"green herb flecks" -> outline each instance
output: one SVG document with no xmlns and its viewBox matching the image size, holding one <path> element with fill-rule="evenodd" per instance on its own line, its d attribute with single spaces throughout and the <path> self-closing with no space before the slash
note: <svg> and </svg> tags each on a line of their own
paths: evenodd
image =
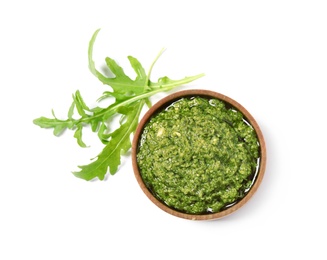
<svg viewBox="0 0 327 260">
<path fill-rule="evenodd" d="M 115 101 L 105 108 L 97 106 L 93 108 L 87 107 L 78 89 L 73 96 L 73 101 L 69 109 L 66 121 L 58 119 L 53 112 L 53 118 L 39 117 L 32 122 L 37 125 L 43 128 L 53 128 L 54 135 L 58 136 L 67 129 L 75 131 L 74 135 L 80 147 L 87 147 L 82 138 L 82 131 L 86 126 L 90 126 L 93 132 L 97 133 L 98 137 L 105 146 L 101 153 L 89 165 L 79 166 L 80 172 L 73 172 L 74 176 L 87 180 L 91 180 L 95 178 L 104 179 L 108 169 L 112 175 L 116 173 L 121 163 L 121 155 L 126 154 L 131 147 L 130 137 L 135 131 L 139 121 L 140 114 L 144 105 L 151 106 L 150 97 L 157 93 L 169 91 L 179 86 L 195 80 L 203 76 L 203 74 L 193 76 L 178 80 L 173 80 L 167 77 L 159 78 L 157 82 L 152 82 L 150 79 L 152 69 L 155 63 L 163 52 L 162 50 L 152 64 L 148 73 L 146 73 L 140 62 L 132 56 L 128 56 L 129 63 L 137 75 L 134 80 L 125 74 L 123 69 L 112 59 L 108 57 L 105 59 L 107 67 L 115 76 L 111 78 L 107 77 L 97 70 L 93 58 L 93 48 L 99 29 L 93 35 L 90 41 L 88 53 L 89 69 L 102 83 L 111 87 L 113 91 L 105 91 L 98 101 L 113 97 Z M 121 117 L 120 126 L 111 132 L 110 122 L 118 113 Z M 78 119 L 72 118 L 75 110 L 80 117 Z"/>
<path fill-rule="evenodd" d="M 259 143 L 254 129 L 249 125 L 240 112 L 233 108 L 228 108 L 223 101 L 216 99 L 209 99 L 201 97 L 179 99 L 152 117 L 146 125 L 141 136 L 137 156 L 137 160 L 141 175 L 146 185 L 153 195 L 169 207 L 185 213 L 198 214 L 208 214 L 221 211 L 236 203 L 245 196 L 250 189 L 255 179 L 258 164 L 259 152 Z"/>
</svg>

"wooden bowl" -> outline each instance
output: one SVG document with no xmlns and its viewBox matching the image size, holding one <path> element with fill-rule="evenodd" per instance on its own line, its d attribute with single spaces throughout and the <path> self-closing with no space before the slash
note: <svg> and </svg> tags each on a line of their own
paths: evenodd
<svg viewBox="0 0 327 260">
<path fill-rule="evenodd" d="M 228 215 L 236 211 L 249 201 L 249 200 L 257 190 L 263 178 L 266 164 L 266 148 L 264 138 L 259 126 L 253 117 L 244 107 L 234 100 L 226 96 L 219 93 L 207 90 L 185 90 L 170 95 L 162 99 L 150 108 L 141 120 L 137 128 L 133 139 L 132 148 L 132 161 L 134 173 L 139 185 L 148 198 L 161 209 L 166 212 L 177 217 L 193 220 L 208 220 L 217 219 Z M 221 211 L 216 213 L 194 214 L 184 213 L 171 208 L 156 198 L 148 189 L 143 181 L 138 165 L 136 157 L 141 136 L 145 125 L 156 112 L 161 110 L 169 105 L 173 102 L 183 97 L 193 97 L 196 96 L 219 99 L 230 105 L 240 111 L 246 119 L 252 126 L 256 132 L 260 147 L 260 156 L 259 165 L 255 181 L 248 193 L 239 201 L 235 204 Z"/>
</svg>

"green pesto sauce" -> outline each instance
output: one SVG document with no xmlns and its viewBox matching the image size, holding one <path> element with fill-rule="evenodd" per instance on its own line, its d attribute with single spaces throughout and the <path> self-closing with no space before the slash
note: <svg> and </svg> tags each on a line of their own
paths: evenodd
<svg viewBox="0 0 327 260">
<path fill-rule="evenodd" d="M 198 97 L 181 98 L 151 118 L 144 128 L 139 144 L 137 159 L 141 175 L 147 187 L 152 193 L 156 197 L 168 206 L 179 211 L 192 214 L 199 214 L 219 212 L 236 203 L 245 196 L 253 184 L 257 170 L 259 154 L 259 143 L 253 127 L 246 121 L 241 113 L 232 107 L 217 99 L 210 99 Z"/>
</svg>

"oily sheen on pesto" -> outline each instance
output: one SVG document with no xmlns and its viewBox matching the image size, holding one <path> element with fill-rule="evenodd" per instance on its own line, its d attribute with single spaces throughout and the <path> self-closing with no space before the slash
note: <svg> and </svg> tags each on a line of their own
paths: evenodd
<svg viewBox="0 0 327 260">
<path fill-rule="evenodd" d="M 257 136 L 252 126 L 246 121 L 241 113 L 221 100 L 195 96 L 182 98 L 176 101 L 163 110 L 153 116 L 145 126 L 141 135 L 137 155 L 137 160 L 141 176 L 145 184 L 154 196 L 168 206 L 178 211 L 193 214 L 216 213 L 236 203 L 246 195 L 254 181 L 257 168 L 260 148 Z"/>
</svg>

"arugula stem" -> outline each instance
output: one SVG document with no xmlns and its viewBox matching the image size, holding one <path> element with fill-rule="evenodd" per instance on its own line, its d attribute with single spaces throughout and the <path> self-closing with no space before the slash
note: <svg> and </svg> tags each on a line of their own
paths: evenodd
<svg viewBox="0 0 327 260">
<path fill-rule="evenodd" d="M 112 78 L 108 78 L 96 69 L 93 59 L 93 47 L 100 28 L 94 32 L 89 44 L 88 53 L 88 65 L 90 70 L 102 83 L 111 87 L 113 92 L 109 91 L 105 92 L 99 100 L 109 97 L 114 97 L 115 101 L 105 108 L 97 106 L 93 108 L 89 108 L 85 103 L 79 91 L 73 94 L 73 101 L 68 111 L 68 118 L 65 120 L 60 120 L 52 113 L 54 118 L 41 117 L 33 120 L 33 123 L 43 128 L 53 128 L 54 135 L 59 136 L 66 129 L 75 130 L 74 136 L 81 147 L 87 147 L 82 140 L 82 131 L 86 125 L 90 125 L 93 132 L 97 132 L 99 138 L 105 145 L 102 151 L 93 162 L 87 165 L 79 166 L 80 172 L 74 172 L 75 176 L 86 180 L 90 180 L 96 178 L 103 180 L 109 168 L 112 175 L 116 173 L 121 162 L 121 155 L 126 153 L 131 147 L 130 135 L 136 130 L 141 112 L 145 104 L 149 107 L 151 107 L 150 97 L 160 92 L 167 92 L 179 86 L 193 81 L 205 75 L 200 74 L 179 80 L 173 80 L 167 77 L 160 77 L 157 82 L 152 82 L 150 78 L 154 66 L 165 49 L 161 50 L 153 61 L 147 74 L 139 61 L 132 56 L 128 56 L 130 63 L 136 74 L 135 80 L 130 79 L 116 61 L 108 57 L 106 59 L 107 66 L 111 72 L 116 76 Z M 110 121 L 116 114 L 120 114 L 120 126 L 111 132 Z M 80 117 L 76 119 L 72 117 L 76 110 Z"/>
<path fill-rule="evenodd" d="M 165 51 L 164 47 L 158 54 L 152 63 L 148 72 L 147 77 L 145 82 L 147 83 L 145 84 L 148 84 L 152 71 L 153 68 L 155 64 L 160 57 L 163 53 Z"/>
<path fill-rule="evenodd" d="M 121 102 L 108 107 L 108 108 L 97 114 L 89 117 L 79 119 L 78 122 L 87 122 L 93 119 L 94 118 L 102 117 L 104 114 L 109 112 L 110 111 L 114 111 L 118 109 L 118 108 L 129 104 L 136 101 L 147 98 L 157 93 L 171 90 L 174 86 L 185 84 L 201 77 L 205 75 L 203 74 L 199 74 L 191 77 L 188 77 L 177 82 L 172 83 L 170 84 L 166 84 L 164 87 L 153 90 L 140 95 L 129 98 Z"/>
</svg>

